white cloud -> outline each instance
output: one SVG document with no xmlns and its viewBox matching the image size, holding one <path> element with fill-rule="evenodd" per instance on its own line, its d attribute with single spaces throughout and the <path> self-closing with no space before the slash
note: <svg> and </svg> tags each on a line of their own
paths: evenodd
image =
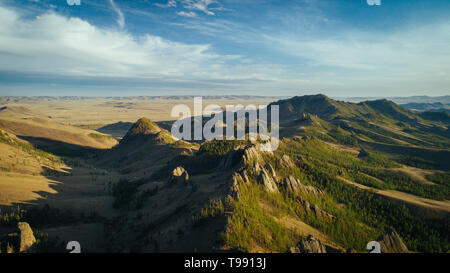
<svg viewBox="0 0 450 273">
<path fill-rule="evenodd" d="M 196 13 L 191 11 L 189 12 L 180 11 L 176 13 L 178 14 L 178 15 L 186 17 L 196 17 L 197 15 Z"/>
<path fill-rule="evenodd" d="M 217 3 L 216 1 L 212 0 L 181 0 L 183 4 L 183 7 L 189 9 L 194 10 L 198 10 L 208 15 L 215 15 L 215 14 L 211 9 L 209 6 L 212 4 Z"/>
<path fill-rule="evenodd" d="M 118 18 L 117 19 L 117 23 L 121 29 L 123 29 L 125 25 L 125 18 L 122 11 L 117 7 L 114 1 L 115 0 L 110 0 L 110 3 L 113 9 L 117 14 Z"/>
<path fill-rule="evenodd" d="M 177 5 L 177 4 L 175 0 L 168 0 L 166 4 L 156 3 L 154 3 L 154 5 L 159 7 L 164 8 L 176 7 Z"/>
<path fill-rule="evenodd" d="M 0 59 L 0 71 L 13 71 L 23 73 L 43 73 L 51 75 L 132 78 L 150 79 L 161 78 L 175 81 L 184 80 L 221 81 L 239 81 L 246 80 L 250 81 L 271 80 L 276 78 L 276 74 L 284 74 L 279 68 L 268 65 L 260 66 L 253 64 L 242 64 L 240 56 L 226 55 L 221 55 L 214 53 L 209 44 L 188 44 L 175 42 L 153 35 L 134 36 L 129 33 L 112 29 L 99 28 L 79 18 L 69 18 L 58 14 L 52 11 L 32 19 L 24 19 L 16 11 L 0 6 Z"/>
</svg>

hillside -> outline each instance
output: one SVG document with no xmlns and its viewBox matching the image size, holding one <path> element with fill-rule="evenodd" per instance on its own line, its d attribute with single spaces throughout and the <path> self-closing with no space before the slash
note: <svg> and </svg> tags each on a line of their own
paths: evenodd
<svg viewBox="0 0 450 273">
<path fill-rule="evenodd" d="M 154 171 L 159 165 L 164 164 L 172 158 L 177 156 L 181 153 L 189 153 L 194 150 L 198 149 L 198 145 L 179 140 L 179 142 L 173 138 L 170 132 L 164 129 L 160 128 L 157 124 L 146 118 L 141 118 L 131 126 L 126 135 L 120 140 L 119 144 L 105 154 L 100 161 L 100 165 L 110 167 L 120 167 L 119 171 L 123 174 L 131 174 L 135 172 L 140 173 L 135 175 L 138 177 L 150 171 Z"/>
<path fill-rule="evenodd" d="M 291 137 L 296 135 L 301 136 L 313 136 L 321 139 L 346 145 L 356 145 L 360 142 L 366 142 L 389 145 L 438 149 L 448 149 L 450 145 L 449 123 L 444 114 L 427 114 L 414 112 L 403 108 L 388 100 L 367 101 L 358 103 L 352 103 L 335 101 L 322 95 L 297 97 L 273 103 L 267 107 L 275 104 L 280 104 L 280 132 L 282 136 Z"/>
<path fill-rule="evenodd" d="M 24 198 L 14 194 L 5 204 L 36 202 L 38 207 L 47 206 L 65 210 L 77 220 L 59 214 L 48 218 L 55 220 L 48 226 L 32 217 L 27 221 L 54 236 L 70 237 L 83 231 L 83 244 L 90 245 L 90 251 L 130 252 L 366 252 L 366 242 L 380 240 L 388 251 L 445 252 L 449 251 L 448 222 L 450 215 L 449 150 L 448 124 L 445 120 L 428 117 L 401 107 L 388 100 L 381 100 L 352 103 L 333 100 L 323 95 L 314 95 L 281 100 L 268 106 L 280 104 L 280 146 L 275 152 L 261 151 L 262 141 L 236 140 L 189 142 L 174 139 L 168 130 L 170 122 L 157 123 L 143 117 L 132 124 L 118 123 L 104 129 L 121 130 L 123 137 L 116 146 L 104 147 L 100 137 L 92 137 L 91 131 L 36 119 L 24 120 L 0 118 L 0 125 L 8 129 L 0 146 L 5 151 L 0 162 L 3 169 L 2 193 L 24 186 L 19 192 Z M 36 137 L 90 149 L 85 153 L 71 153 L 56 157 L 48 146 L 34 147 Z M 89 211 L 91 216 L 82 213 Z"/>
<path fill-rule="evenodd" d="M 77 153 L 81 150 L 90 149 L 107 149 L 112 147 L 117 144 L 117 141 L 111 137 L 94 131 L 82 129 L 66 125 L 55 123 L 48 120 L 37 118 L 23 119 L 19 119 L 8 117 L 0 117 L 0 128 L 32 143 L 37 146 L 56 154 L 65 155 L 72 153 Z"/>
</svg>

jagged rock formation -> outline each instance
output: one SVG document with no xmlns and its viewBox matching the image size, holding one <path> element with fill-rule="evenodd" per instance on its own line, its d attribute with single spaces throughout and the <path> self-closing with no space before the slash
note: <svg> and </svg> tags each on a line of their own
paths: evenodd
<svg viewBox="0 0 450 273">
<path fill-rule="evenodd" d="M 289 248 L 287 252 L 290 253 L 327 253 L 327 250 L 325 246 L 317 239 L 316 239 L 311 235 L 310 235 L 305 239 L 303 239 L 298 242 L 296 246 L 292 247 Z"/>
<path fill-rule="evenodd" d="M 259 143 L 250 145 L 250 147 L 246 147 L 242 146 L 238 148 L 242 156 L 240 165 L 236 172 L 232 175 L 230 191 L 231 191 L 231 196 L 238 199 L 239 197 L 239 185 L 242 183 L 248 183 L 251 179 L 265 186 L 266 189 L 271 192 L 278 192 L 277 179 L 275 170 L 270 164 L 265 162 L 267 157 L 274 154 L 270 151 L 266 151 L 262 150 Z M 229 153 L 234 153 L 237 151 L 233 151 Z"/>
<path fill-rule="evenodd" d="M 288 191 L 294 193 L 312 194 L 316 197 L 318 197 L 323 193 L 320 190 L 312 186 L 303 185 L 299 180 L 290 175 L 283 180 L 283 187 Z"/>
<path fill-rule="evenodd" d="M 278 188 L 275 181 L 274 180 L 264 168 L 261 168 L 261 171 L 259 177 L 258 182 L 265 186 L 266 189 L 271 192 L 278 192 Z"/>
<path fill-rule="evenodd" d="M 379 237 L 377 241 L 380 243 L 381 251 L 383 253 L 409 253 L 408 249 L 397 232 L 393 230 L 389 230 L 386 234 Z"/>
<path fill-rule="evenodd" d="M 189 184 L 187 183 L 189 180 L 189 175 L 187 171 L 182 167 L 176 167 L 172 172 L 169 178 L 169 182 L 168 180 L 169 185 L 182 185 L 186 186 Z"/>
<path fill-rule="evenodd" d="M 300 204 L 305 210 L 308 213 L 312 212 L 313 213 L 319 218 L 323 218 L 331 221 L 335 219 L 337 217 L 321 209 L 318 205 L 312 204 L 305 200 L 300 196 L 299 197 L 298 195 L 297 200 Z"/>
</svg>

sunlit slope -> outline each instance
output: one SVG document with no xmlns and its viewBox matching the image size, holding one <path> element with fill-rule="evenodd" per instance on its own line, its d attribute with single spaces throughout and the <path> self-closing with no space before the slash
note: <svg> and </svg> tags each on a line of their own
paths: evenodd
<svg viewBox="0 0 450 273">
<path fill-rule="evenodd" d="M 4 130 L 12 133 L 20 137 L 24 137 L 39 140 L 48 140 L 57 142 L 70 144 L 83 147 L 87 147 L 101 149 L 107 149 L 112 147 L 117 144 L 117 141 L 111 137 L 89 130 L 85 130 L 67 125 L 63 125 L 39 118 L 19 119 L 8 117 L 0 117 L 0 128 Z"/>
<path fill-rule="evenodd" d="M 0 130 L 0 205 L 11 205 L 14 203 L 20 203 L 34 201 L 42 196 L 37 192 L 56 193 L 50 186 L 56 182 L 45 177 L 45 175 L 54 172 L 62 172 L 65 165 L 61 159 L 55 156 L 38 149 L 26 141 L 19 139 L 14 135 L 3 130 Z"/>
</svg>

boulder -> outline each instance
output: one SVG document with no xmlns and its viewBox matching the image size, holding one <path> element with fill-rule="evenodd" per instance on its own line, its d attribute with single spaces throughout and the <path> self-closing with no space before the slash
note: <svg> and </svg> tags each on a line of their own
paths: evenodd
<svg viewBox="0 0 450 273">
<path fill-rule="evenodd" d="M 267 163 L 265 166 L 265 168 L 269 173 L 275 180 L 277 179 L 277 175 L 275 170 L 270 163 Z"/>
<path fill-rule="evenodd" d="M 31 228 L 28 223 L 24 222 L 19 222 L 18 225 L 20 241 L 20 245 L 19 250 L 21 252 L 25 252 L 31 248 L 36 242 L 33 232 Z"/>
<path fill-rule="evenodd" d="M 292 247 L 289 248 L 287 252 L 290 253 L 327 253 L 327 250 L 325 246 L 320 241 L 316 239 L 311 235 L 310 235 L 305 239 L 300 240 L 296 246 Z"/>
<path fill-rule="evenodd" d="M 178 167 L 173 170 L 171 176 L 170 174 L 169 181 L 170 185 L 187 185 L 187 183 L 189 180 L 189 176 L 187 171 L 182 167 Z"/>
<path fill-rule="evenodd" d="M 305 200 L 300 196 L 298 197 L 297 198 L 297 199 L 302 206 L 305 210 L 305 211 L 309 213 L 311 211 L 311 207 L 309 202 Z"/>
<path fill-rule="evenodd" d="M 262 168 L 260 174 L 258 181 L 263 185 L 264 185 L 266 189 L 270 192 L 278 192 L 278 188 L 275 181 L 274 180 L 268 173 L 264 168 Z"/>
<path fill-rule="evenodd" d="M 291 168 L 295 167 L 295 163 L 294 162 L 288 155 L 284 154 L 279 160 L 280 167 L 281 166 L 285 168 Z"/>
</svg>

